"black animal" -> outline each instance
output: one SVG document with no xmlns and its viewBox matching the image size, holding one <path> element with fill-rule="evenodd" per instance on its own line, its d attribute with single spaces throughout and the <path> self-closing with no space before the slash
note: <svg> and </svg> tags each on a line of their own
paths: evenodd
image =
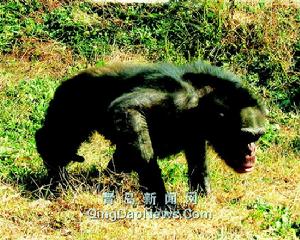
<svg viewBox="0 0 300 240">
<path fill-rule="evenodd" d="M 37 131 L 36 136 L 37 149 L 44 161 L 50 176 L 57 176 L 60 169 L 64 167 L 71 161 L 83 162 L 83 157 L 77 155 L 77 150 L 80 144 L 89 137 L 92 131 L 97 131 L 116 144 L 116 150 L 107 168 L 119 172 L 125 172 L 136 171 L 139 175 L 141 186 L 148 192 L 156 192 L 159 199 L 164 199 L 165 188 L 157 162 L 157 157 L 165 157 L 184 150 L 187 159 L 189 180 L 191 189 L 206 194 L 209 190 L 208 174 L 205 161 L 206 141 L 207 139 L 225 162 L 237 172 L 241 173 L 252 171 L 256 160 L 254 143 L 264 132 L 264 109 L 253 96 L 242 86 L 237 76 L 214 66 L 201 62 L 197 62 L 185 65 L 177 66 L 170 64 L 136 65 L 115 65 L 87 70 L 61 84 L 56 91 L 47 111 L 43 127 Z"/>
</svg>

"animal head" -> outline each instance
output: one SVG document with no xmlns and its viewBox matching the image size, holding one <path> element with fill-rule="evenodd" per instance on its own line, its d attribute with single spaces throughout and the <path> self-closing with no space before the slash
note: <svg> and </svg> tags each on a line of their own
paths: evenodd
<svg viewBox="0 0 300 240">
<path fill-rule="evenodd" d="M 240 80 L 235 74 L 225 71 L 220 68 L 209 65 L 201 62 L 197 62 L 189 66 L 183 77 L 187 81 L 191 83 L 200 93 L 202 89 L 209 87 L 210 91 L 199 100 L 198 110 L 199 116 L 197 117 L 203 126 L 203 130 L 206 137 L 219 155 L 227 164 L 237 172 L 241 173 L 250 172 L 253 170 L 256 160 L 256 146 L 255 142 L 265 133 L 266 116 L 266 110 L 250 92 L 242 86 Z"/>
</svg>

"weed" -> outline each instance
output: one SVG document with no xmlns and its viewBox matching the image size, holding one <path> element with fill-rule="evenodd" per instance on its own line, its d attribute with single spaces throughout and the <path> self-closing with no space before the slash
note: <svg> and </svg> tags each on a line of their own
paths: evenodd
<svg viewBox="0 0 300 240">
<path fill-rule="evenodd" d="M 225 239 L 299 239 L 299 183 L 299 96 L 300 40 L 299 36 L 300 10 L 294 6 L 288 6 L 282 1 L 260 1 L 256 4 L 239 1 L 215 1 L 211 0 L 173 1 L 167 4 L 99 4 L 83 1 L 34 0 L 5 0 L 0 3 L 0 211 L 0 234 L 3 238 L 80 239 L 126 238 L 131 239 L 206 239 L 210 238 Z M 142 203 L 141 194 L 137 189 L 137 176 L 127 176 L 122 180 L 111 178 L 94 177 L 94 173 L 103 170 L 114 152 L 114 147 L 96 132 L 88 142 L 83 143 L 79 151 L 86 161 L 82 164 L 70 164 L 69 170 L 75 189 L 62 189 L 60 197 L 50 201 L 43 199 L 52 196 L 48 187 L 39 185 L 47 173 L 35 149 L 34 133 L 40 126 L 49 102 L 56 88 L 61 81 L 89 66 L 98 66 L 121 61 L 167 61 L 182 63 L 202 59 L 244 75 L 243 82 L 255 95 L 259 95 L 269 110 L 267 132 L 259 142 L 257 169 L 251 175 L 236 175 L 221 162 L 213 151 L 209 150 L 208 155 L 213 193 L 206 198 L 200 198 L 198 205 L 191 207 L 195 210 L 205 210 L 213 212 L 213 219 L 206 221 L 202 219 L 182 220 L 121 220 L 117 222 L 92 221 L 85 216 L 84 209 L 98 208 L 110 211 L 118 209 L 133 210 L 144 210 L 138 204 L 134 209 L 124 208 L 119 197 L 115 206 L 107 206 L 103 204 L 100 194 L 112 185 L 117 186 L 121 192 L 134 191 L 138 195 L 137 203 Z M 168 191 L 178 191 L 181 203 L 187 189 L 186 164 L 182 153 L 159 162 Z M 94 194 L 93 185 L 104 186 Z"/>
<path fill-rule="evenodd" d="M 248 216 L 255 219 L 259 221 L 262 220 L 261 227 L 262 230 L 267 230 L 268 234 L 272 235 L 270 236 L 278 235 L 283 237 L 287 235 L 291 232 L 294 234 L 294 232 L 297 228 L 297 224 L 296 223 L 292 223 L 290 210 L 286 207 L 284 206 L 280 206 L 274 207 L 267 203 L 258 200 L 253 203 L 249 204 L 247 207 L 248 209 L 255 210 Z"/>
</svg>

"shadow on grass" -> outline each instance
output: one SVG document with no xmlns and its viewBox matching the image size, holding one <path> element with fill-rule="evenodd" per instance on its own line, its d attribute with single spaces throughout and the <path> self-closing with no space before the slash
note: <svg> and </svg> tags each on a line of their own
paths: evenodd
<svg viewBox="0 0 300 240">
<path fill-rule="evenodd" d="M 128 182 L 128 179 L 131 178 L 130 174 L 118 173 L 104 171 L 100 171 L 94 166 L 88 170 L 82 171 L 79 173 L 69 173 L 64 169 L 60 170 L 58 176 L 48 176 L 46 171 L 38 172 L 29 172 L 21 176 L 11 172 L 6 179 L 1 179 L 5 182 L 9 184 L 17 185 L 20 190 L 22 196 L 27 198 L 34 199 L 44 198 L 45 199 L 53 199 L 61 196 L 69 190 L 73 192 L 79 192 L 86 191 L 97 194 L 105 190 L 119 192 L 124 187 L 124 183 Z"/>
</svg>

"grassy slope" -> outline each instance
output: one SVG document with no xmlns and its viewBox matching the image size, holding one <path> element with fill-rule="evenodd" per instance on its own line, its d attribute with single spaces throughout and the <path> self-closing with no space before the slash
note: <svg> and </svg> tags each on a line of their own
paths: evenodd
<svg viewBox="0 0 300 240">
<path fill-rule="evenodd" d="M 185 9 L 169 21 L 158 13 L 166 10 L 142 12 L 140 8 L 121 8 L 113 12 L 108 7 L 102 12 L 106 17 L 101 18 L 91 12 L 89 7 L 76 4 L 71 8 L 61 5 L 60 1 L 42 0 L 43 7 L 36 1 L 25 1 L 26 5 L 13 1 L 0 5 L 0 15 L 2 20 L 0 67 L 0 173 L 1 177 L 0 192 L 0 234 L 2 238 L 13 239 L 24 237 L 30 239 L 196 239 L 216 238 L 221 239 L 295 239 L 300 233 L 300 211 L 299 111 L 293 106 L 299 81 L 299 10 L 278 4 L 272 7 L 253 5 L 236 5 L 230 16 L 228 6 L 207 1 L 198 8 L 205 11 L 196 12 L 196 6 L 183 5 Z M 259 162 L 255 171 L 248 175 L 237 175 L 225 166 L 211 149 L 209 153 L 209 163 L 213 193 L 208 197 L 200 200 L 195 210 L 212 212 L 213 219 L 173 220 L 168 219 L 150 220 L 123 220 L 112 222 L 105 220 L 91 220 L 83 214 L 87 208 L 106 209 L 132 209 L 122 204 L 120 196 L 113 206 L 103 205 L 102 192 L 98 192 L 97 181 L 103 182 L 104 187 L 121 184 L 113 179 L 97 179 L 89 176 L 95 167 L 103 169 L 114 149 L 96 133 L 89 143 L 84 143 L 80 151 L 86 159 L 85 164 L 74 164 L 69 168 L 76 190 L 64 190 L 60 198 L 52 199 L 45 187 L 37 188 L 45 173 L 42 163 L 36 152 L 33 137 L 34 132 L 39 126 L 49 100 L 60 81 L 89 66 L 120 61 L 147 61 L 160 60 L 182 62 L 198 58 L 204 58 L 216 64 L 221 64 L 239 73 L 247 74 L 246 83 L 255 92 L 264 97 L 270 111 L 268 134 L 260 141 Z M 168 190 L 177 192 L 181 203 L 187 190 L 185 173 L 186 169 L 184 157 L 179 155 L 161 163 Z M 141 196 L 137 189 L 135 176 L 125 176 L 120 192 L 134 191 L 139 200 Z M 99 20 L 111 37 L 99 37 L 98 26 Z M 151 26 L 155 23 L 160 23 L 150 30 L 142 26 Z M 166 26 L 172 27 L 168 34 L 163 31 Z M 143 211 L 143 206 L 138 206 L 134 211 Z M 128 18 L 120 18 L 126 11 Z M 113 15 L 109 22 L 106 15 Z M 68 31 L 70 35 L 60 35 Z"/>
</svg>

